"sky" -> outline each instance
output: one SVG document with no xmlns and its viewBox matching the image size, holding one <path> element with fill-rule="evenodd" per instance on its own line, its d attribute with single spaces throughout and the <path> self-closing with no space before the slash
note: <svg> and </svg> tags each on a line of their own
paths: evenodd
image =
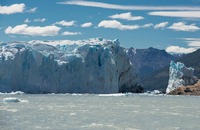
<svg viewBox="0 0 200 130">
<path fill-rule="evenodd" d="M 100 37 L 113 40 L 118 38 L 123 47 L 145 48 L 152 47 L 165 50 L 170 53 L 189 53 L 194 51 L 200 47 L 200 0 L 90 0 L 92 1 L 86 0 L 0 0 L 0 42 L 20 41 L 41 40 L 79 40 Z"/>
</svg>

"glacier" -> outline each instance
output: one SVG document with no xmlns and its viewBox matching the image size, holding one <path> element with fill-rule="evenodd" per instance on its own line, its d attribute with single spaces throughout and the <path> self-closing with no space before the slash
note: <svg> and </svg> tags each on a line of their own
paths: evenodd
<svg viewBox="0 0 200 130">
<path fill-rule="evenodd" d="M 181 86 L 190 85 L 191 85 L 195 84 L 198 80 L 199 79 L 195 76 L 194 75 L 194 68 L 191 67 L 187 68 L 183 63 L 179 62 L 176 63 L 173 61 L 170 62 L 169 74 L 169 78 L 168 85 L 166 91 L 166 93 L 168 93 L 177 88 Z"/>
<path fill-rule="evenodd" d="M 113 41 L 100 38 L 91 38 L 93 39 L 73 41 L 69 40 L 45 41 L 41 41 L 37 40 L 25 42 L 16 42 L 0 43 L 0 92 L 21 91 L 27 93 L 105 93 L 132 92 L 141 92 L 143 88 L 142 87 L 134 66 L 131 64 L 124 48 L 120 46 L 118 39 Z"/>
</svg>

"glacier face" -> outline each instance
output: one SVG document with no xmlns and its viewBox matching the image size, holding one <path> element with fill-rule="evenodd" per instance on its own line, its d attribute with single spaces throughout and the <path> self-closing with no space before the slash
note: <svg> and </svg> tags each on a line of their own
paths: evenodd
<svg viewBox="0 0 200 130">
<path fill-rule="evenodd" d="M 184 64 L 179 62 L 175 63 L 174 61 L 171 61 L 169 71 L 169 78 L 168 85 L 166 91 L 166 93 L 168 93 L 173 90 L 179 87 L 185 85 L 183 86 L 188 85 L 192 85 L 196 83 L 198 79 L 197 78 L 193 73 L 194 73 L 194 68 L 191 67 L 187 68 Z"/>
<path fill-rule="evenodd" d="M 58 41 L 40 41 L 20 42 L 0 43 L 0 92 L 22 91 L 26 93 L 103 93 L 132 92 L 136 92 L 142 88 L 140 84 L 139 85 L 139 80 L 134 67 L 130 64 L 129 59 L 125 51 L 125 49 L 120 46 L 118 40 L 111 41 L 100 38 L 95 39 L 84 40 L 74 41 L 70 41 L 66 40 Z"/>
</svg>

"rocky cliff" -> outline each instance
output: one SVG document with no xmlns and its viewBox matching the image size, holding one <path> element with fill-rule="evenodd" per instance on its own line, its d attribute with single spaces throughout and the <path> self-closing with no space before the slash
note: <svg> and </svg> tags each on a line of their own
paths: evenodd
<svg viewBox="0 0 200 130">
<path fill-rule="evenodd" d="M 169 92 L 168 95 L 200 95 L 200 81 L 197 82 L 197 83 L 193 85 L 181 86 Z"/>
<path fill-rule="evenodd" d="M 164 50 L 161 50 L 154 48 L 151 47 L 146 49 L 135 49 L 131 47 L 132 48 L 127 49 L 127 53 L 132 63 L 135 67 L 143 84 L 144 89 L 147 90 L 159 90 L 164 92 L 166 90 L 168 79 L 168 67 L 166 68 L 166 72 L 160 73 L 156 75 L 154 74 L 159 71 L 166 67 L 164 66 L 169 66 L 171 60 L 174 60 L 179 58 L 180 57 L 171 55 Z"/>
<path fill-rule="evenodd" d="M 161 69 L 169 64 L 171 60 L 175 60 L 177 58 L 172 55 L 168 54 L 165 50 L 161 50 L 154 48 L 151 47 L 147 49 L 135 49 L 131 47 L 131 48 L 128 49 L 127 52 L 131 62 L 132 62 L 138 71 L 141 77 L 143 78 L 143 77 L 153 73 L 154 72 Z"/>
</svg>

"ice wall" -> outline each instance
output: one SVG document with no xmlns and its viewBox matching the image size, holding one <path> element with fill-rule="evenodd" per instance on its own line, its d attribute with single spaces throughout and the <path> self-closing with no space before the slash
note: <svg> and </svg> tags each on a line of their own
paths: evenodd
<svg viewBox="0 0 200 130">
<path fill-rule="evenodd" d="M 169 78 L 168 85 L 166 91 L 166 93 L 168 93 L 173 90 L 183 85 L 185 86 L 186 85 L 192 85 L 196 83 L 197 82 L 197 78 L 198 77 L 194 76 L 193 71 L 194 73 L 194 68 L 191 67 L 187 68 L 184 64 L 179 62 L 175 63 L 174 61 L 171 61 L 169 71 Z"/>
<path fill-rule="evenodd" d="M 22 91 L 26 93 L 103 93 L 132 92 L 136 92 L 142 88 L 140 84 L 134 67 L 130 64 L 129 59 L 125 51 L 125 49 L 120 46 L 118 40 L 111 41 L 100 38 L 94 39 L 75 41 L 70 41 L 66 40 L 60 41 L 38 41 L 22 42 L 0 43 L 0 92 Z"/>
</svg>

